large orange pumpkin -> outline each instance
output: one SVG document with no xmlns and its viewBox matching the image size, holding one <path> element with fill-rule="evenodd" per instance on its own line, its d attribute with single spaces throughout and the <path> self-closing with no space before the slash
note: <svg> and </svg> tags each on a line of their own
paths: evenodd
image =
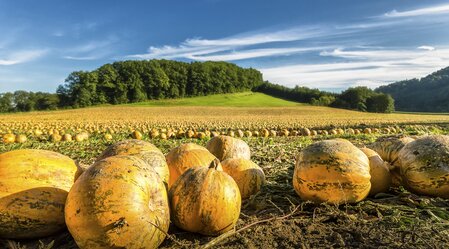
<svg viewBox="0 0 449 249">
<path fill-rule="evenodd" d="M 381 158 L 385 161 L 389 163 L 391 167 L 390 172 L 392 179 L 392 186 L 398 187 L 404 184 L 400 171 L 401 166 L 399 162 L 399 153 L 404 146 L 411 142 L 415 140 L 411 137 L 397 136 L 390 136 L 388 137 L 381 137 L 377 139 L 374 143 L 368 146 L 371 149 L 378 153 Z"/>
<path fill-rule="evenodd" d="M 305 200 L 310 200 L 316 202 L 326 202 L 338 204 L 345 203 L 353 203 L 363 200 L 368 194 L 371 188 L 369 168 L 369 159 L 363 152 L 348 141 L 343 139 L 336 139 L 332 140 L 324 140 L 313 144 L 301 151 L 298 157 L 294 171 L 293 182 L 293 186 L 300 197 Z"/>
<path fill-rule="evenodd" d="M 434 135 L 416 139 L 416 140 L 405 145 L 399 154 L 399 161 L 401 165 L 401 174 L 405 183 L 407 188 L 413 192 L 420 194 L 449 198 L 449 136 L 439 135 Z"/>
<path fill-rule="evenodd" d="M 206 148 L 213 154 L 221 161 L 231 158 L 241 158 L 250 160 L 250 149 L 248 145 L 243 140 L 235 138 L 228 136 L 222 135 L 213 138 L 208 141 Z"/>
<path fill-rule="evenodd" d="M 77 170 L 77 167 L 72 159 L 59 153 L 43 150 L 35 150 L 27 149 L 25 150 L 16 150 L 0 154 L 0 238 L 22 239 L 27 238 L 37 238 L 51 235 L 65 228 L 64 215 L 64 206 L 68 192 L 73 184 Z"/>
<path fill-rule="evenodd" d="M 360 148 L 365 153 L 369 160 L 371 180 L 370 179 L 371 185 L 371 189 L 369 195 L 375 195 L 379 193 L 384 193 L 388 191 L 391 185 L 392 180 L 389 168 L 389 164 L 383 160 L 376 152 L 368 148 Z"/>
<path fill-rule="evenodd" d="M 186 171 L 190 168 L 207 167 L 217 158 L 212 154 L 205 148 L 199 145 L 192 143 L 187 143 L 179 146 L 171 150 L 166 156 L 166 158 L 170 173 L 169 183 L 168 184 L 170 188 L 178 178 Z M 221 164 L 217 166 L 217 170 L 222 170 Z"/>
<path fill-rule="evenodd" d="M 154 145 L 148 142 L 140 140 L 134 139 L 127 140 L 121 141 L 110 146 L 97 158 L 97 162 L 98 161 L 111 156 L 122 155 L 130 155 L 135 156 L 141 159 L 147 163 L 157 172 L 164 182 L 168 184 L 169 178 L 169 170 L 164 154 Z"/>
<path fill-rule="evenodd" d="M 209 168 L 199 167 L 201 168 L 190 168 L 177 180 L 169 191 L 170 207 L 173 221 L 175 225 L 187 231 L 208 235 L 216 235 L 221 234 L 233 229 L 239 217 L 241 206 L 241 198 L 239 188 L 233 179 L 227 174 L 221 171 L 217 170 L 218 160 L 211 164 Z"/>
<path fill-rule="evenodd" d="M 249 160 L 245 159 L 240 159 L 230 158 L 232 159 L 227 159 L 221 162 L 223 169 L 223 171 L 229 175 L 234 179 L 238 186 L 243 200 L 260 191 L 261 187 L 265 182 L 265 176 L 262 168 L 253 162 Z"/>
<path fill-rule="evenodd" d="M 65 210 L 65 218 L 67 226 L 77 245 L 82 248 L 157 248 L 164 239 L 168 230 L 170 219 L 166 188 L 162 180 L 153 168 L 137 157 L 120 155 L 108 157 L 95 163 L 82 174 L 73 186 L 68 195 Z"/>
</svg>

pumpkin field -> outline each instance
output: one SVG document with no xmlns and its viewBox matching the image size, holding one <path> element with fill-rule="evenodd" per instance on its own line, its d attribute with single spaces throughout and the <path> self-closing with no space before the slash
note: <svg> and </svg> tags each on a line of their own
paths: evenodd
<svg viewBox="0 0 449 249">
<path fill-rule="evenodd" d="M 1 140 L 0 153 L 26 149 L 50 150 L 71 158 L 85 173 L 77 173 L 78 179 L 70 191 L 65 210 L 65 224 L 62 229 L 49 235 L 42 231 L 31 232 L 29 237 L 1 236 L 8 233 L 0 227 L 0 248 L 81 248 L 112 248 L 111 243 L 116 242 L 116 249 L 129 238 L 119 238 L 121 233 L 143 234 L 147 232 L 158 238 L 162 238 L 159 248 L 449 248 L 449 199 L 448 161 L 438 161 L 438 148 L 444 147 L 449 133 L 449 115 L 397 114 L 377 114 L 279 102 L 274 105 L 245 107 L 243 99 L 249 97 L 246 93 L 231 108 L 225 103 L 210 105 L 206 102 L 192 106 L 181 103 L 164 106 L 156 104 L 138 105 L 104 106 L 80 109 L 10 114 L 1 115 L 0 128 Z M 334 160 L 347 160 L 337 156 L 348 149 L 349 161 L 365 165 L 367 179 L 354 173 L 350 181 L 363 180 L 369 185 L 358 192 L 344 184 L 329 189 L 326 184 L 317 182 L 314 188 L 303 191 L 300 178 L 315 174 L 318 182 L 324 171 L 296 172 L 298 160 L 303 164 L 313 162 L 317 165 L 327 165 L 317 155 L 323 151 L 342 151 L 328 157 Z M 427 159 L 427 168 L 439 162 L 442 172 L 426 184 L 415 186 L 393 167 L 396 160 L 388 160 L 380 153 L 405 154 L 401 149 L 408 146 L 406 140 L 423 142 L 415 146 L 407 159 L 418 153 L 427 153 L 422 146 L 430 146 L 432 152 Z M 196 182 L 203 184 L 205 175 L 234 188 L 238 185 L 237 195 L 220 202 L 220 196 L 226 195 L 225 190 L 208 195 L 207 207 L 212 210 L 207 219 L 213 219 L 216 211 L 220 219 L 236 219 L 232 226 L 220 227 L 201 227 L 199 217 L 190 217 L 195 212 L 189 203 L 181 208 L 176 203 L 194 201 L 203 189 L 184 189 Z M 122 202 L 123 206 L 109 206 L 124 217 L 104 227 L 92 224 L 98 219 L 83 211 L 92 196 L 89 185 L 123 192 L 129 199 L 114 199 Z M 171 215 L 169 222 L 153 226 L 132 226 L 137 217 L 128 217 L 128 210 L 147 210 L 148 198 L 158 199 L 157 203 L 163 203 L 168 194 L 169 209 L 158 213 L 151 208 L 151 214 L 145 217 L 149 223 Z M 379 154 L 391 167 L 385 167 L 389 178 L 370 183 L 371 156 L 359 148 L 369 147 Z M 122 153 L 119 148 L 129 139 L 141 140 L 152 144 L 132 142 L 155 151 L 150 158 L 136 159 L 131 156 L 113 156 Z M 145 179 L 160 178 L 159 183 L 152 180 L 145 184 L 132 167 L 145 168 L 145 160 L 169 165 L 171 171 L 163 173 L 157 169 L 145 173 Z M 249 167 L 263 173 L 253 173 L 251 181 L 238 180 L 225 169 L 242 163 L 244 159 Z M 132 191 L 126 189 L 119 178 L 88 180 L 93 176 L 107 173 L 138 177 Z M 233 137 L 234 153 L 240 155 L 241 161 L 228 161 L 230 150 L 211 143 L 222 136 Z M 184 150 L 196 150 L 195 158 L 208 164 L 206 168 L 186 169 L 188 159 L 181 158 Z M 0 155 L 0 210 L 12 210 L 5 207 L 7 187 L 2 186 L 3 169 Z M 94 238 L 107 230 L 113 231 L 114 237 L 100 246 Z M 143 186 L 148 186 L 149 196 L 136 193 Z M 85 224 L 75 219 L 79 213 L 86 215 Z M 239 181 L 250 186 L 251 192 L 244 192 Z M 6 222 L 7 217 L 0 217 L 0 222 Z M 20 155 L 24 158 L 40 156 Z M 19 161 L 11 161 L 10 168 Z M 26 186 L 27 182 L 13 183 Z M 171 169 L 174 164 L 179 172 Z M 216 168 L 223 167 L 224 172 Z"/>
</svg>

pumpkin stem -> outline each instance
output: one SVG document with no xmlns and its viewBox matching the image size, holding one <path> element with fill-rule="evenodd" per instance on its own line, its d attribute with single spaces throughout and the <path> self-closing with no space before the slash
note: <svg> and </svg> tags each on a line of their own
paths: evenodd
<svg viewBox="0 0 449 249">
<path fill-rule="evenodd" d="M 217 170 L 217 168 L 220 163 L 220 162 L 216 157 L 210 164 L 209 169 L 213 169 Z"/>
</svg>

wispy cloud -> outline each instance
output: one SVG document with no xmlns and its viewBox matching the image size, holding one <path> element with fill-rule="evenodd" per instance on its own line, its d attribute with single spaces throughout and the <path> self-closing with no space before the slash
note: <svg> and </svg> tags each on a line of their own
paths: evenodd
<svg viewBox="0 0 449 249">
<path fill-rule="evenodd" d="M 407 50 L 375 50 L 351 51 L 337 50 L 330 52 L 326 52 L 320 53 L 324 56 L 332 56 L 346 58 L 357 59 L 351 61 L 335 63 L 300 64 L 285 66 L 266 68 L 260 68 L 265 78 L 271 81 L 293 86 L 297 84 L 311 87 L 324 88 L 345 88 L 349 85 L 365 85 L 371 87 L 376 87 L 388 83 L 409 78 L 421 77 L 436 70 L 447 66 L 447 61 L 449 61 L 449 48 L 443 48 L 433 51 L 424 51 L 415 49 Z"/>
<path fill-rule="evenodd" d="M 401 11 L 393 10 L 384 14 L 384 17 L 396 18 L 399 17 L 410 17 L 428 15 L 437 15 L 442 14 L 449 13 L 449 4 L 445 4 L 445 5 L 434 6 L 417 9 L 405 11 Z"/>
<path fill-rule="evenodd" d="M 112 52 L 111 46 L 119 40 L 115 36 L 111 36 L 106 39 L 97 41 L 92 41 L 79 45 L 64 49 L 63 52 L 62 58 L 72 60 L 94 60 L 102 58 L 106 56 Z"/>
<path fill-rule="evenodd" d="M 419 46 L 418 49 L 424 50 L 431 51 L 435 50 L 435 47 L 424 45 L 423 46 Z"/>
<path fill-rule="evenodd" d="M 305 40 L 322 36 L 329 35 L 330 31 L 326 27 L 320 26 L 308 26 L 278 31 L 240 34 L 235 36 L 212 40 L 198 38 L 188 39 L 177 46 L 150 47 L 147 54 L 136 54 L 127 56 L 127 58 L 145 59 L 162 58 L 170 59 L 179 58 L 185 58 L 195 60 L 225 60 L 232 61 L 245 59 L 262 57 L 296 53 L 310 50 L 312 48 L 288 47 L 284 48 L 274 47 L 259 49 L 250 48 L 257 45 L 262 45 L 266 46 L 275 43 L 284 43 Z"/>
<path fill-rule="evenodd" d="M 49 51 L 46 49 L 41 49 L 39 50 L 27 50 L 17 51 L 10 54 L 4 56 L 0 56 L 0 65 L 1 65 L 5 66 L 18 64 L 28 62 L 36 59 L 44 55 Z"/>
</svg>

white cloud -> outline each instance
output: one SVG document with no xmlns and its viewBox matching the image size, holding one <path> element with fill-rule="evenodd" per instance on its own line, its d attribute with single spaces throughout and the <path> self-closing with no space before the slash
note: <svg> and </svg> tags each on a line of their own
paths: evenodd
<svg viewBox="0 0 449 249">
<path fill-rule="evenodd" d="M 435 47 L 423 45 L 423 46 L 418 47 L 418 49 L 423 50 L 431 51 L 435 50 Z"/>
<path fill-rule="evenodd" d="M 405 11 L 399 11 L 395 10 L 385 13 L 384 16 L 393 18 L 400 17 L 410 17 L 428 15 L 436 15 L 440 14 L 449 13 L 449 3 L 444 5 L 428 7 L 417 9 Z"/>
<path fill-rule="evenodd" d="M 91 41 L 84 44 L 65 49 L 61 51 L 64 55 L 61 58 L 72 60 L 92 60 L 99 59 L 109 54 L 113 51 L 110 47 L 118 40 L 115 36 L 111 36 L 104 40 L 95 41 Z"/>
<path fill-rule="evenodd" d="M 43 49 L 39 50 L 26 50 L 14 52 L 10 54 L 5 56 L 0 56 L 0 66 L 1 65 L 13 65 L 23 63 L 34 60 L 44 55 L 49 51 L 46 49 Z M 1 58 L 2 57 L 4 57 L 4 59 Z"/>
<path fill-rule="evenodd" d="M 282 43 L 305 40 L 322 36 L 326 36 L 340 31 L 331 32 L 329 28 L 322 26 L 310 26 L 306 27 L 301 27 L 270 32 L 248 33 L 240 34 L 235 36 L 218 39 L 200 39 L 202 38 L 187 39 L 178 46 L 149 47 L 148 53 L 142 54 L 138 54 L 126 56 L 128 58 L 146 59 L 161 58 L 169 59 L 182 58 L 186 58 L 194 60 L 238 60 L 284 54 L 295 53 L 307 50 L 309 48 L 282 48 L 270 46 L 273 43 Z M 270 48 L 257 49 L 244 49 L 256 45 L 268 46 Z M 218 55 L 214 53 L 221 53 Z"/>
<path fill-rule="evenodd" d="M 323 47 L 312 47 L 308 48 L 300 47 L 295 47 L 293 48 L 278 48 L 256 49 L 252 49 L 240 51 L 235 51 L 228 53 L 224 54 L 212 55 L 192 55 L 188 58 L 190 59 L 204 61 L 233 61 L 247 59 L 252 58 L 256 58 L 272 56 L 290 55 L 300 53 L 314 51 L 318 51 L 323 49 Z"/>
<path fill-rule="evenodd" d="M 101 58 L 98 56 L 86 56 L 82 57 L 70 56 L 63 56 L 63 58 L 73 60 L 95 60 Z"/>
<path fill-rule="evenodd" d="M 334 63 L 300 64 L 260 69 L 266 79 L 270 81 L 285 85 L 292 86 L 299 84 L 310 87 L 317 88 L 345 88 L 349 85 L 366 85 L 372 87 L 376 87 L 388 83 L 401 80 L 421 77 L 441 68 L 446 67 L 449 60 L 449 48 L 442 48 L 437 51 L 395 50 L 348 51 L 340 50 L 331 52 L 333 55 L 345 58 L 358 59 L 353 61 Z"/>
</svg>

